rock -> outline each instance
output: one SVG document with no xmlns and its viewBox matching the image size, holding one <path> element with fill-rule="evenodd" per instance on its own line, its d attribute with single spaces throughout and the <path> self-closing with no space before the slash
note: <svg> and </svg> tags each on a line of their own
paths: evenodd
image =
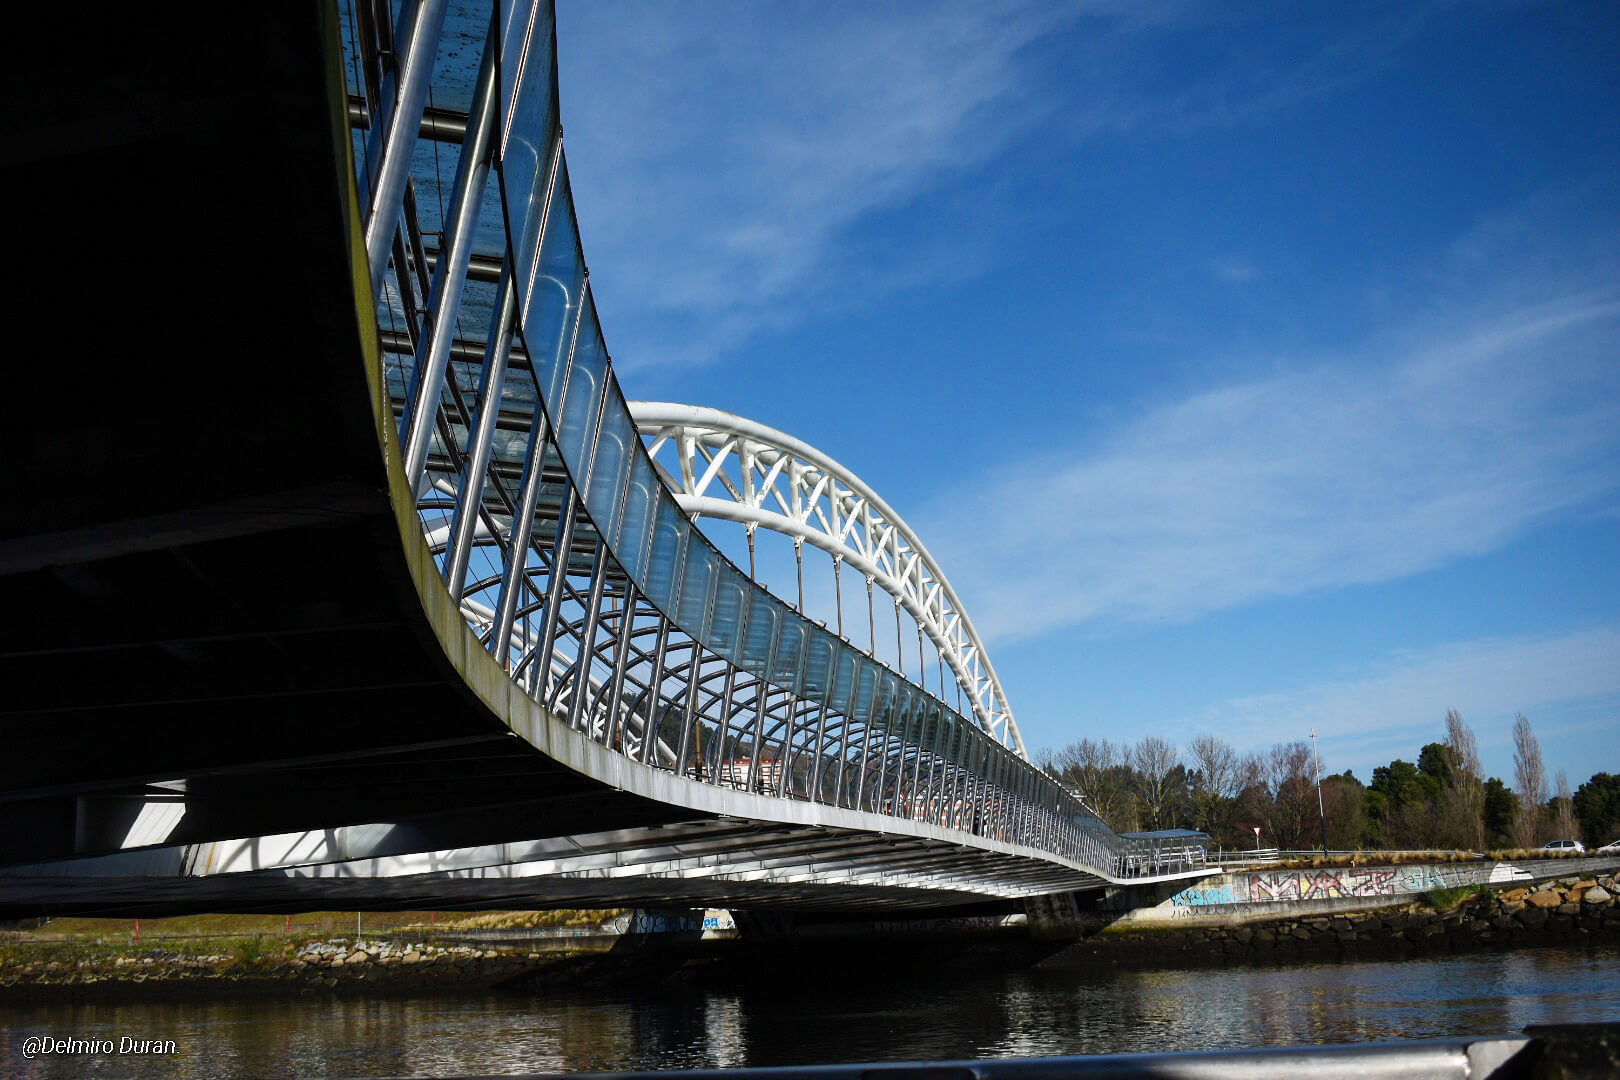
<svg viewBox="0 0 1620 1080">
<path fill-rule="evenodd" d="M 345 958 L 345 963 L 350 965 L 368 963 L 372 957 L 364 949 L 356 949 Z"/>
<path fill-rule="evenodd" d="M 1528 903 L 1534 907 L 1544 909 L 1555 908 L 1561 905 L 1564 901 L 1561 894 L 1556 890 L 1549 889 L 1531 894 L 1528 899 Z"/>
<path fill-rule="evenodd" d="M 1558 914 L 1565 916 L 1571 916 L 1579 913 L 1581 905 L 1577 902 L 1572 901 L 1559 905 L 1556 910 Z"/>
<path fill-rule="evenodd" d="M 419 963 L 423 959 L 420 953 L 414 950 L 406 952 L 400 959 L 404 964 L 413 965 Z"/>
<path fill-rule="evenodd" d="M 1583 903 L 1590 905 L 1600 904 L 1609 902 L 1612 898 L 1611 894 L 1600 885 L 1595 885 L 1584 892 L 1582 899 Z"/>
<path fill-rule="evenodd" d="M 1520 902 L 1526 900 L 1529 894 L 1529 890 L 1524 888 L 1509 889 L 1500 894 L 1501 899 L 1506 902 Z"/>
<path fill-rule="evenodd" d="M 1254 937 L 1254 931 L 1246 927 L 1238 927 L 1232 931 L 1232 937 L 1238 942 L 1244 945 L 1250 944 Z M 531 954 L 530 959 L 538 959 L 537 954 Z"/>
<path fill-rule="evenodd" d="M 1545 924 L 1548 920 L 1548 912 L 1545 908 L 1535 907 L 1527 907 L 1514 915 L 1518 922 L 1525 927 L 1537 928 Z"/>
<path fill-rule="evenodd" d="M 1502 911 L 1511 914 L 1524 909 L 1527 906 L 1524 900 L 1506 901 L 1501 906 Z"/>
<path fill-rule="evenodd" d="M 1353 931 L 1353 923 L 1348 919 L 1340 917 L 1331 920 L 1330 925 L 1335 932 L 1342 933 Z"/>
</svg>

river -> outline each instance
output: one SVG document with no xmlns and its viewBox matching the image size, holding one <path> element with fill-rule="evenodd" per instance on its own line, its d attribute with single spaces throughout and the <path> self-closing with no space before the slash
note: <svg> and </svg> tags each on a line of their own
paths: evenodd
<svg viewBox="0 0 1620 1080">
<path fill-rule="evenodd" d="M 777 989 L 718 990 L 687 987 L 636 993 L 553 991 L 541 997 L 501 993 L 370 999 L 319 997 L 10 1007 L 0 1011 L 0 1058 L 9 1077 L 297 1075 L 339 1077 L 701 1067 L 1189 1050 L 1514 1032 L 1531 1023 L 1620 1020 L 1620 965 L 1611 949 L 1543 949 L 1384 961 L 1128 971 L 1049 966 L 1015 973 L 881 984 L 851 970 L 847 986 L 806 993 L 786 970 Z M 115 1049 L 26 1058 L 30 1036 L 108 1041 Z M 125 1039 L 172 1041 L 173 1055 L 119 1053 Z"/>
</svg>

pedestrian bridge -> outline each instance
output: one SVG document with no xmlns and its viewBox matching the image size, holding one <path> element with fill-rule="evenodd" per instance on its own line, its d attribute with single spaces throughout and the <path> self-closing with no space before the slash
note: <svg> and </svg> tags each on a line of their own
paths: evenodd
<svg viewBox="0 0 1620 1080">
<path fill-rule="evenodd" d="M 70 86 L 106 123 L 36 135 L 16 176 L 40 213 L 20 227 L 25 258 L 61 250 L 51 211 L 79 222 L 76 242 L 101 261 L 87 300 L 54 289 L 33 295 L 37 383 L 20 472 L 29 508 L 0 535 L 0 572 L 13 623 L 4 649 L 6 731 L 18 751 L 3 775 L 9 834 L 0 841 L 0 913 L 394 907 L 702 905 L 936 909 L 1204 872 L 1201 846 L 1114 834 L 1071 792 L 1032 765 L 983 641 L 922 539 L 858 476 L 799 438 L 714 409 L 628 401 L 615 374 L 583 254 L 563 143 L 550 2 L 507 0 L 448 12 L 446 1 L 350 2 L 106 30 L 80 55 Z M 696 522 L 707 515 L 766 530 L 820 550 L 866 585 L 866 628 L 832 626 L 805 616 L 801 565 L 797 597 L 775 596 L 719 550 Z M 875 587 L 894 608 L 895 662 L 879 661 Z M 219 93 L 200 101 L 187 79 L 162 69 L 195 59 Z M 120 48 L 127 32 L 148 49 L 132 65 Z"/>
</svg>

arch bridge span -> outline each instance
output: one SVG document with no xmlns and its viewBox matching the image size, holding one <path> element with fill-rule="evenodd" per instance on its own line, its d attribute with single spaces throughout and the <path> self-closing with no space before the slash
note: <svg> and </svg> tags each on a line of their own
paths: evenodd
<svg viewBox="0 0 1620 1080">
<path fill-rule="evenodd" d="M 844 562 L 882 589 L 915 620 L 919 635 L 926 636 L 962 694 L 980 728 L 1027 760 L 1028 754 L 1005 693 L 983 643 L 944 572 L 912 528 L 856 473 L 802 440 L 757 422 L 712 408 L 663 402 L 631 401 L 630 413 L 654 460 L 666 445 L 673 451 L 674 468 L 660 466 L 660 474 L 685 513 L 737 522 L 750 531 L 763 527 L 793 539 L 798 557 L 799 609 L 803 606 L 802 544 L 809 543 L 834 557 L 835 576 Z M 926 656 L 918 639 L 918 683 L 927 683 Z M 904 668 L 906 650 L 896 613 L 896 654 Z M 842 585 L 838 586 L 838 618 L 842 634 Z M 942 674 L 936 688 L 946 697 Z"/>
<path fill-rule="evenodd" d="M 629 405 L 617 381 L 586 269 L 563 144 L 550 2 L 506 0 L 449 14 L 443 0 L 387 4 L 353 0 L 311 14 L 292 6 L 198 26 L 177 15 L 160 44 L 222 58 L 242 39 L 260 43 L 216 123 L 185 130 L 187 85 L 153 84 L 151 113 L 183 128 L 126 163 L 134 208 L 163 201 L 177 175 L 225 185 L 205 223 L 175 207 L 168 228 L 199 245 L 232 224 L 292 238 L 242 271 L 264 296 L 297 281 L 301 300 L 277 335 L 235 335 L 240 361 L 221 370 L 212 349 L 232 325 L 209 322 L 207 348 L 176 341 L 169 374 L 194 391 L 225 452 L 195 476 L 106 450 L 94 459 L 100 500 L 80 501 L 46 457 L 23 461 L 55 516 L 0 534 L 7 601 L 50 618 L 3 655 L 12 686 L 48 671 L 54 692 L 14 697 L 4 719 L 41 771 L 10 767 L 0 794 L 28 823 L 0 841 L 0 912 L 395 906 L 571 906 L 690 903 L 931 908 L 1202 872 L 1202 849 L 1120 838 L 1028 759 L 995 671 L 946 578 L 909 527 L 853 473 L 790 436 L 707 410 Z M 923 676 L 914 682 L 755 584 L 696 528 L 692 514 L 724 511 L 823 547 L 883 584 L 924 629 L 970 703 L 960 710 Z M 60 174 L 115 151 L 97 144 L 38 167 L 38 198 L 64 212 L 97 212 Z M 244 282 L 207 279 L 177 253 L 162 270 L 193 277 L 200 312 L 230 312 Z M 258 117 L 284 170 L 271 176 L 229 138 L 229 119 Z M 724 452 L 746 458 L 741 500 L 711 504 L 700 479 Z M 177 430 L 198 406 L 130 383 L 152 429 Z M 151 319 L 166 283 L 155 279 L 109 301 L 128 325 Z M 325 474 L 312 481 L 285 450 L 295 432 L 321 432 Z M 679 485 L 653 463 L 643 432 L 683 453 Z M 85 613 L 85 604 L 134 616 L 122 638 Z M 117 356 L 104 357 L 98 378 L 129 379 Z M 122 33 L 113 25 L 100 47 L 116 58 Z"/>
</svg>

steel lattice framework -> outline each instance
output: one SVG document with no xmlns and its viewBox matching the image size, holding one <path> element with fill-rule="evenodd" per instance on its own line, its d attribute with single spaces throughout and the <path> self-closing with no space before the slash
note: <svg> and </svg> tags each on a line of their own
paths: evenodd
<svg viewBox="0 0 1620 1080">
<path fill-rule="evenodd" d="M 632 400 L 629 410 L 655 461 L 666 445 L 674 447 L 676 469 L 660 468 L 682 510 L 691 515 L 734 521 L 753 529 L 760 526 L 827 552 L 885 590 L 915 621 L 932 642 L 970 702 L 973 715 L 983 729 L 1027 759 L 1027 751 L 1006 696 L 983 643 L 944 572 L 912 528 L 860 477 L 825 453 L 788 434 L 740 416 L 701 406 Z M 727 472 L 728 458 L 736 463 L 741 479 Z"/>
</svg>

